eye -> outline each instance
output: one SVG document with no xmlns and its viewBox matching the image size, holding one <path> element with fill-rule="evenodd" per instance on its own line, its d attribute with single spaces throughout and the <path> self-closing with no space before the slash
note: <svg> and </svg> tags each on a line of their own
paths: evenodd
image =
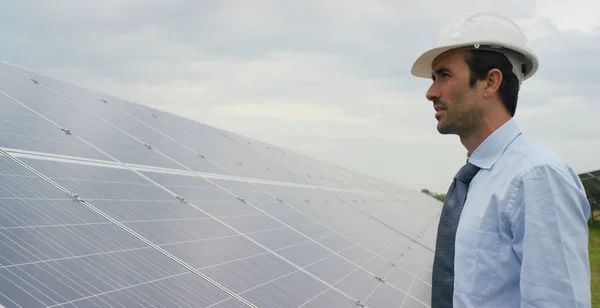
<svg viewBox="0 0 600 308">
<path fill-rule="evenodd" d="M 433 81 L 435 81 L 438 79 L 445 80 L 451 77 L 449 69 L 442 67 L 435 69 L 431 76 Z"/>
<path fill-rule="evenodd" d="M 436 81 L 438 78 L 442 80 L 448 79 L 450 76 L 451 75 L 445 72 L 439 72 L 437 77 L 434 75 L 432 75 L 432 81 Z"/>
</svg>

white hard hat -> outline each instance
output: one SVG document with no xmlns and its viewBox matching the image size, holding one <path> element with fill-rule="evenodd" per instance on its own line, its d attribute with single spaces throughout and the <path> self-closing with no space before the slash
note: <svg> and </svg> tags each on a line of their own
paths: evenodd
<svg viewBox="0 0 600 308">
<path fill-rule="evenodd" d="M 452 49 L 463 48 L 492 50 L 504 53 L 513 65 L 513 71 L 520 82 L 529 78 L 537 71 L 539 65 L 537 57 L 531 48 L 524 34 L 515 22 L 498 14 L 486 12 L 475 12 L 461 15 L 444 26 L 439 33 L 434 47 L 420 55 L 413 65 L 411 72 L 416 77 L 431 78 L 433 61 L 441 54 Z"/>
</svg>

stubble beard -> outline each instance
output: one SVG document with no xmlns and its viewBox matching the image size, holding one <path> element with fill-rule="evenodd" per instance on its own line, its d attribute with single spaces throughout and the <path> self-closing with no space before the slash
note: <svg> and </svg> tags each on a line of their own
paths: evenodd
<svg viewBox="0 0 600 308">
<path fill-rule="evenodd" d="M 483 118 L 483 111 L 479 109 L 469 109 L 455 105 L 452 110 L 446 109 L 443 115 L 438 120 L 437 129 L 439 133 L 444 135 L 453 134 L 460 136 L 462 139 L 470 136 L 476 132 Z M 448 106 L 444 102 L 440 102 L 444 106 Z"/>
</svg>

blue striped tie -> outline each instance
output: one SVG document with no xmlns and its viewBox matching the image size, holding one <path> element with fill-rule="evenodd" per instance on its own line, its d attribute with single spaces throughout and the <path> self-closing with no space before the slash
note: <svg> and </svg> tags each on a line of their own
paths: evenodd
<svg viewBox="0 0 600 308">
<path fill-rule="evenodd" d="M 448 191 L 442 210 L 439 223 L 436 244 L 436 251 L 433 264 L 431 308 L 451 308 L 453 304 L 454 278 L 454 267 L 455 237 L 461 212 L 465 202 L 469 185 L 472 179 L 478 172 L 480 168 L 470 163 L 466 163 L 455 176 L 453 181 Z"/>
</svg>

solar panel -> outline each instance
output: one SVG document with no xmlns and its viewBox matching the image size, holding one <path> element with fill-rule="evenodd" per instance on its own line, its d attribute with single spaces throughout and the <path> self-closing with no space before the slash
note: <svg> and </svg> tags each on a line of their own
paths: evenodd
<svg viewBox="0 0 600 308">
<path fill-rule="evenodd" d="M 579 176 L 586 191 L 587 196 L 591 199 L 596 203 L 600 202 L 600 170 L 596 170 L 594 171 L 581 173 Z"/>
<path fill-rule="evenodd" d="M 137 307 L 170 306 L 186 307 L 207 306 L 228 300 L 231 296 L 204 280 L 93 211 L 79 202 L 74 202 L 67 192 L 63 192 L 3 155 L 0 159 L 0 176 L 3 184 L 0 193 L 0 266 L 0 303 L 6 307 L 97 307 L 118 306 Z M 238 307 L 246 307 L 240 301 L 230 301 Z"/>
<path fill-rule="evenodd" d="M 354 307 L 429 307 L 430 280 L 433 255 L 432 241 L 441 204 L 428 196 L 266 143 L 38 74 L 3 63 L 0 67 L 0 174 L 4 184 L 0 192 L 0 302 L 5 307 Z"/>
</svg>

